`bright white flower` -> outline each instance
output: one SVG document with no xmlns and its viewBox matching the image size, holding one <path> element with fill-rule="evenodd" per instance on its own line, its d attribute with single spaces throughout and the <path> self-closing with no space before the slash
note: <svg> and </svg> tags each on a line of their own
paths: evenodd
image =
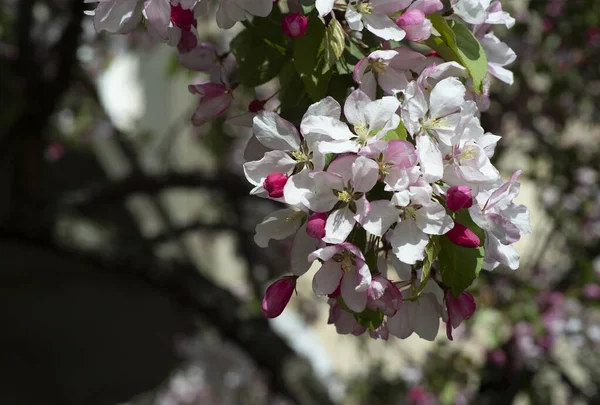
<svg viewBox="0 0 600 405">
<path fill-rule="evenodd" d="M 503 67 L 515 61 L 516 57 L 515 52 L 504 43 L 499 40 L 491 31 L 479 40 L 486 54 L 488 62 L 488 70 L 491 75 L 508 84 L 513 85 L 513 73 Z"/>
<path fill-rule="evenodd" d="M 427 183 L 433 183 L 443 177 L 443 164 L 442 155 L 438 143 L 442 143 L 448 146 L 455 144 L 457 140 L 457 133 L 456 129 L 461 119 L 461 108 L 465 102 L 466 88 L 456 77 L 449 77 L 442 80 L 428 93 L 416 82 L 411 82 L 405 93 L 405 98 L 402 108 L 402 118 L 407 130 L 416 140 L 416 146 L 423 175 Z"/>
<path fill-rule="evenodd" d="M 329 246 L 315 251 L 309 255 L 309 262 L 318 259 L 324 262 L 313 278 L 313 290 L 316 295 L 332 295 L 339 287 L 341 296 L 348 308 L 355 312 L 359 313 L 363 311 L 366 307 L 368 295 L 367 291 L 371 283 L 372 279 L 369 268 L 366 264 L 362 252 L 358 247 L 346 242 L 338 245 Z"/>
<path fill-rule="evenodd" d="M 373 102 L 362 90 L 355 90 L 346 100 L 344 107 L 344 114 L 349 124 L 353 126 L 354 133 L 350 131 L 347 125 L 337 119 L 312 116 L 302 122 L 301 127 L 303 133 L 308 132 L 306 138 L 318 143 L 318 150 L 322 153 L 333 153 L 358 152 L 361 147 L 383 138 L 388 131 L 396 128 L 400 122 L 400 117 L 395 113 L 401 103 L 394 97 L 384 97 Z"/>
<path fill-rule="evenodd" d="M 399 47 L 392 50 L 381 50 L 373 52 L 366 58 L 359 61 L 355 67 L 353 75 L 354 80 L 361 85 L 360 89 L 366 93 L 370 98 L 374 99 L 376 93 L 375 80 L 386 94 L 395 95 L 405 89 L 412 78 L 411 70 L 419 74 L 423 68 L 423 61 L 427 58 L 420 53 L 414 51 L 407 47 Z"/>
<path fill-rule="evenodd" d="M 528 208 L 523 205 L 517 205 L 513 203 L 514 198 L 518 195 L 520 186 L 517 180 L 522 171 L 516 171 L 509 181 L 486 192 L 481 192 L 477 197 L 478 204 L 473 205 L 469 210 L 471 217 L 476 224 L 485 231 L 485 259 L 484 268 L 490 270 L 502 264 L 514 270 L 519 267 L 519 255 L 511 245 L 519 240 L 521 235 L 531 233 Z"/>
<path fill-rule="evenodd" d="M 350 28 L 357 31 L 362 31 L 364 26 L 375 35 L 383 39 L 388 40 L 401 41 L 406 35 L 405 31 L 398 27 L 392 19 L 386 15 L 391 14 L 408 7 L 412 0 L 398 0 L 394 1 L 384 0 L 374 0 L 368 1 L 358 0 L 349 2 L 345 16 L 347 22 Z"/>
<path fill-rule="evenodd" d="M 141 0 L 84 0 L 85 3 L 99 3 L 94 11 L 87 13 L 94 15 L 94 25 L 97 32 L 106 31 L 112 33 L 118 33 L 122 34 L 130 32 L 142 21 L 142 12 L 143 4 Z"/>
</svg>

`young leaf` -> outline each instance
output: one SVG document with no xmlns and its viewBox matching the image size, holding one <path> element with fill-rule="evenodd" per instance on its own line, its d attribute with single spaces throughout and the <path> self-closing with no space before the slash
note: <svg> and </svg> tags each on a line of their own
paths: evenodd
<svg viewBox="0 0 600 405">
<path fill-rule="evenodd" d="M 359 314 L 355 314 L 355 318 L 360 325 L 368 329 L 372 330 L 376 330 L 382 324 L 384 316 L 381 312 L 377 311 L 373 311 L 368 308 L 367 307 L 364 311 Z"/>
<path fill-rule="evenodd" d="M 337 62 L 344 52 L 345 46 L 344 32 L 340 23 L 334 18 L 329 23 L 325 33 L 324 55 L 325 63 L 323 73 L 326 73 Z"/>
<path fill-rule="evenodd" d="M 439 33 L 440 37 L 431 36 L 425 43 L 440 54 L 446 61 L 456 61 L 462 64 L 468 71 L 473 81 L 473 88 L 477 93 L 481 93 L 483 80 L 487 74 L 487 59 L 484 51 L 479 41 L 468 28 L 464 25 L 455 21 L 449 21 L 439 14 L 432 14 L 427 17 L 431 20 L 433 26 Z"/>
<path fill-rule="evenodd" d="M 422 283 L 428 278 L 431 271 L 431 268 L 440 251 L 439 238 L 437 235 L 431 235 L 428 243 L 425 249 L 425 258 L 423 264 L 422 272 L 420 282 Z"/>
<path fill-rule="evenodd" d="M 294 42 L 294 64 L 298 73 L 304 82 L 305 88 L 312 100 L 316 102 L 324 98 L 327 91 L 328 84 L 332 76 L 333 71 L 330 68 L 327 73 L 323 74 L 325 64 L 324 53 L 325 27 L 322 21 L 315 15 L 309 16 L 307 31 L 306 34 L 298 38 Z"/>
<path fill-rule="evenodd" d="M 387 141 L 396 140 L 406 140 L 407 136 L 407 133 L 404 125 L 402 121 L 401 120 L 397 128 L 393 130 L 388 131 L 384 137 L 383 139 Z"/>
</svg>

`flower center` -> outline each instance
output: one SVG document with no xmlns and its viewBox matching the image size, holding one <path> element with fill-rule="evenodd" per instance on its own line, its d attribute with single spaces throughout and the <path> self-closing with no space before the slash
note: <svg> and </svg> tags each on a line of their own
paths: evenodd
<svg viewBox="0 0 600 405">
<path fill-rule="evenodd" d="M 357 11 L 362 14 L 370 14 L 372 11 L 372 7 L 370 3 L 366 2 L 362 3 L 361 3 L 356 6 Z"/>
<path fill-rule="evenodd" d="M 355 132 L 358 136 L 360 140 L 364 142 L 365 141 L 369 138 L 369 129 L 368 125 L 361 120 L 357 122 L 354 126 L 354 130 Z"/>
<path fill-rule="evenodd" d="M 304 212 L 300 211 L 296 211 L 289 215 L 285 220 L 286 223 L 294 222 L 303 219 L 306 214 Z"/>
<path fill-rule="evenodd" d="M 388 66 L 379 60 L 370 59 L 369 62 L 371 69 L 377 73 L 382 73 L 386 72 Z"/>
<path fill-rule="evenodd" d="M 346 190 L 344 190 L 338 193 L 338 200 L 339 200 L 345 203 L 349 203 L 352 199 L 352 194 Z"/>
<path fill-rule="evenodd" d="M 470 160 L 476 158 L 479 154 L 475 147 L 471 145 L 469 145 L 462 149 L 459 156 L 458 155 L 458 159 L 461 164 L 466 160 Z"/>
</svg>

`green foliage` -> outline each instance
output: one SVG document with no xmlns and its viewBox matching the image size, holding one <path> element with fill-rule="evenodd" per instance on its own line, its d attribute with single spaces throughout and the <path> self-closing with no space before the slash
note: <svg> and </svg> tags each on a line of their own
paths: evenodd
<svg viewBox="0 0 600 405">
<path fill-rule="evenodd" d="M 305 35 L 294 40 L 294 64 L 305 85 L 306 90 L 313 101 L 316 102 L 322 99 L 326 95 L 329 82 L 332 76 L 333 71 L 328 68 L 328 64 L 325 58 L 325 26 L 321 20 L 316 14 L 309 15 L 307 30 Z"/>
<path fill-rule="evenodd" d="M 484 235 L 483 230 L 473 223 L 467 211 L 463 209 L 456 216 L 456 221 L 464 225 L 474 232 L 480 239 L 482 246 L 475 248 L 464 248 L 453 243 L 445 236 L 440 237 L 439 242 L 441 250 L 438 257 L 439 264 L 443 282 L 450 287 L 452 294 L 457 298 L 462 291 L 469 287 L 478 275 L 483 265 L 484 251 L 483 245 L 484 241 Z"/>
<path fill-rule="evenodd" d="M 256 17 L 251 24 L 246 24 L 246 29 L 239 33 L 231 42 L 231 52 L 235 55 L 238 65 L 238 81 L 243 85 L 254 87 L 267 82 L 277 76 L 291 56 L 288 50 L 289 39 L 283 33 L 281 29 L 281 14 L 276 6 L 269 17 L 263 18 Z"/>
<path fill-rule="evenodd" d="M 481 93 L 482 89 L 482 83 L 487 74 L 487 59 L 479 41 L 465 25 L 454 21 L 449 21 L 439 14 L 432 14 L 428 16 L 431 21 L 435 29 L 440 33 L 439 37 L 435 36 L 431 36 L 425 43 L 440 54 L 446 61 L 456 61 L 460 63 L 468 70 L 469 74 L 473 81 L 473 88 L 477 93 Z"/>
<path fill-rule="evenodd" d="M 396 140 L 406 140 L 407 136 L 407 133 L 403 122 L 401 120 L 397 128 L 393 130 L 388 131 L 384 137 L 383 139 L 387 141 Z"/>
<path fill-rule="evenodd" d="M 440 252 L 439 236 L 435 235 L 431 235 L 428 243 L 425 250 L 425 256 L 420 282 L 423 283 L 427 280 L 431 271 L 431 267 L 438 256 Z"/>
<path fill-rule="evenodd" d="M 368 329 L 372 330 L 376 330 L 383 322 L 384 314 L 378 311 L 373 311 L 367 308 L 359 314 L 355 314 L 355 318 L 360 325 Z"/>
<path fill-rule="evenodd" d="M 325 32 L 324 55 L 325 62 L 324 69 L 325 74 L 331 67 L 335 65 L 342 55 L 345 48 L 344 32 L 340 23 L 334 18 L 329 23 Z"/>
</svg>

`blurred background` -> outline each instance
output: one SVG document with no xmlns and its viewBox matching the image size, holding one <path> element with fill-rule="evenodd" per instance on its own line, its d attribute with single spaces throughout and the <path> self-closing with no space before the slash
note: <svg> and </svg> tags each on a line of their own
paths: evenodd
<svg viewBox="0 0 600 405">
<path fill-rule="evenodd" d="M 517 52 L 514 86 L 492 83 L 490 110 L 482 115 L 483 128 L 502 137 L 494 161 L 505 177 L 522 168 L 520 203 L 530 206 L 533 232 L 516 245 L 522 257 L 518 272 L 500 268 L 482 275 L 471 289 L 478 306 L 475 316 L 458 330 L 452 343 L 441 333 L 434 343 L 418 339 L 373 341 L 369 337 L 339 336 L 328 322 L 327 303 L 312 296 L 311 273 L 299 280 L 298 293 L 282 316 L 270 322 L 260 317 L 260 302 L 267 284 L 288 271 L 290 241 L 272 242 L 269 249 L 259 249 L 253 242 L 254 226 L 278 206 L 273 202 L 251 197 L 241 167 L 249 130 L 217 120 L 198 129 L 188 123 L 198 100 L 188 93 L 187 85 L 209 79 L 178 67 L 175 49 L 153 42 L 142 29 L 126 36 L 97 35 L 82 0 L 1 0 L 0 17 L 0 404 L 197 405 L 275 404 L 328 405 L 600 404 L 600 3 L 596 0 L 503 0 L 503 4 L 518 21 L 513 30 L 496 29 L 496 34 Z M 224 51 L 237 30 L 219 31 L 212 21 L 198 21 L 200 32 Z M 244 113 L 255 94 L 237 91 L 232 113 Z M 268 84 L 256 90 L 259 97 L 269 97 L 273 93 Z"/>
</svg>

